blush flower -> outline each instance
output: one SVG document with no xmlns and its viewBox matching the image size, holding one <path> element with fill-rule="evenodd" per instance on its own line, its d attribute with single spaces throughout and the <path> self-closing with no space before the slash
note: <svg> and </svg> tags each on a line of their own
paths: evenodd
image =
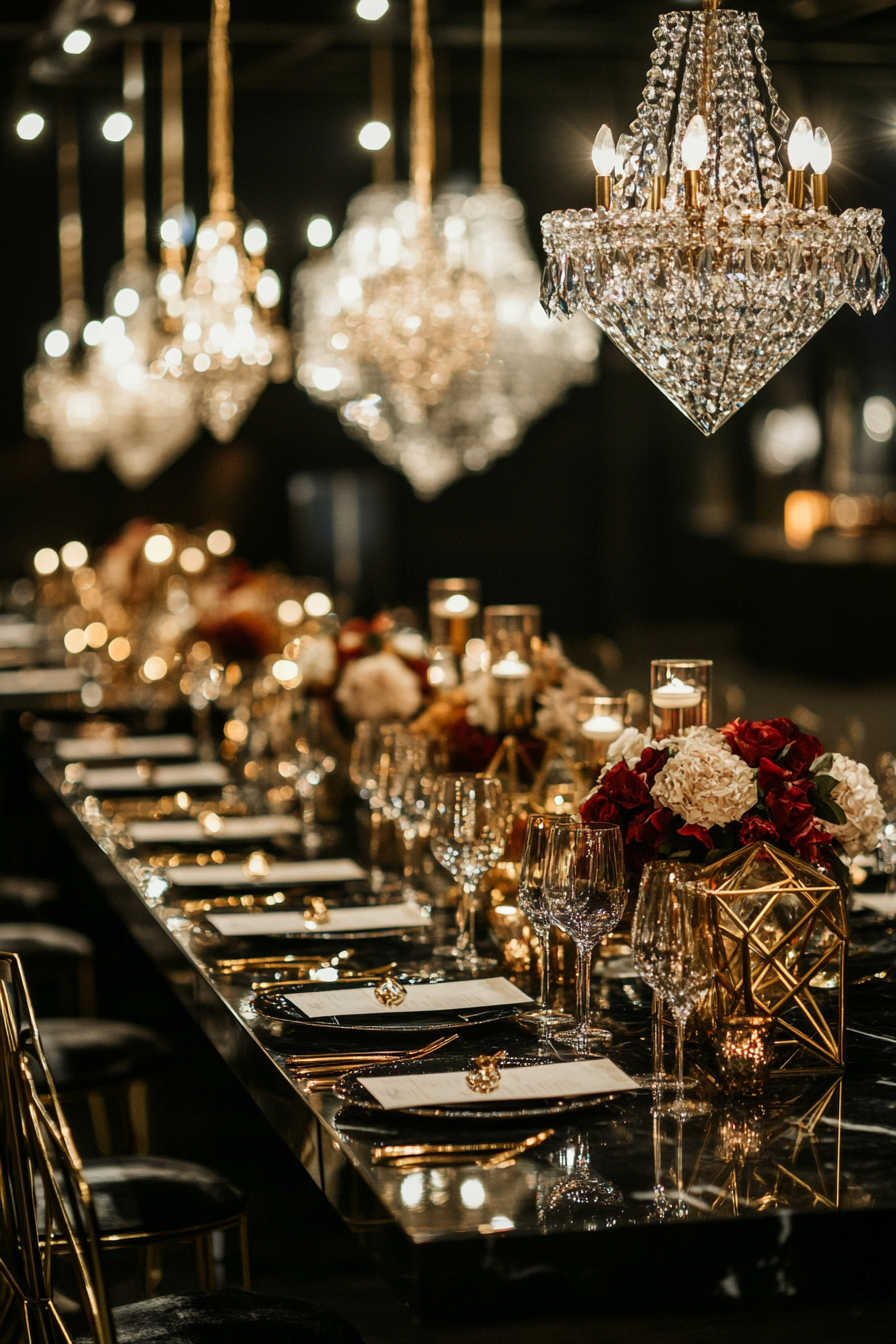
<svg viewBox="0 0 896 1344">
<path fill-rule="evenodd" d="M 346 665 L 338 686 L 335 695 L 347 717 L 355 721 L 363 719 L 393 719 L 408 720 L 422 705 L 422 696 L 418 679 L 401 659 L 390 653 L 382 652 L 352 661 Z"/>
<path fill-rule="evenodd" d="M 681 817 L 689 825 L 707 828 L 739 821 L 759 801 L 754 772 L 740 757 L 734 755 L 722 736 L 707 727 L 699 727 L 678 738 L 667 739 L 663 744 L 673 752 L 653 781 L 651 792 L 656 803 Z"/>
<path fill-rule="evenodd" d="M 835 752 L 825 772 L 840 781 L 829 796 L 843 809 L 847 819 L 845 824 L 827 824 L 827 828 L 840 843 L 849 857 L 873 851 L 879 843 L 881 829 L 887 817 L 880 799 L 878 788 L 866 765 Z"/>
</svg>

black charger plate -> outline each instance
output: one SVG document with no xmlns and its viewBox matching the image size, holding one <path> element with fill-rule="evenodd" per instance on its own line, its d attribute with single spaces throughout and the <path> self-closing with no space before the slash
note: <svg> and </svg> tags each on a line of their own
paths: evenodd
<svg viewBox="0 0 896 1344">
<path fill-rule="evenodd" d="M 480 1027 L 512 1017 L 528 1005 L 523 1004 L 390 1016 L 383 1014 L 348 1016 L 340 1020 L 335 1017 L 309 1018 L 279 990 L 271 989 L 257 994 L 252 1002 L 253 1010 L 263 1016 L 310 1029 L 374 1033 L 431 1034 L 446 1030 L 457 1031 Z M 342 985 L 317 983 L 297 987 L 289 992 L 297 995 L 329 989 L 348 989 L 361 987 L 360 982 L 354 981 Z M 403 984 L 432 983 L 430 977 L 399 972 L 394 978 Z M 370 984 L 378 983 L 382 977 L 373 977 Z"/>
</svg>

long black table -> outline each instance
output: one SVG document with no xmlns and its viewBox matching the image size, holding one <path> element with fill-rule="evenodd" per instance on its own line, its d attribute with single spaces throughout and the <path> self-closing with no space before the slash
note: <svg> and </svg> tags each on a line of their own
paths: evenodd
<svg viewBox="0 0 896 1344">
<path fill-rule="evenodd" d="M 215 973 L 201 916 L 187 915 L 182 907 L 86 809 L 77 788 L 66 792 L 62 769 L 45 747 L 35 744 L 36 785 L 51 815 L 136 942 L 145 950 L 255 1102 L 335 1208 L 426 1321 L 479 1321 L 610 1309 L 791 1299 L 816 1302 L 892 1293 L 891 1249 L 896 1203 L 896 972 L 885 967 L 851 988 L 848 1021 L 849 1060 L 844 1072 L 775 1079 L 761 1103 L 732 1104 L 715 1095 L 712 1113 L 680 1125 L 656 1112 L 650 1090 L 634 1092 L 557 1122 L 551 1139 L 503 1170 L 452 1166 L 410 1173 L 372 1164 L 372 1147 L 377 1141 L 462 1141 L 460 1133 L 394 1117 L 380 1120 L 325 1093 L 308 1095 L 285 1067 L 289 1051 L 334 1047 L 331 1036 L 257 1016 L 251 988 Z M 646 1070 L 649 1060 L 650 996 L 638 980 L 596 980 L 595 990 L 616 1029 L 609 1055 L 630 1073 Z M 539 1048 L 533 1038 L 507 1023 L 474 1031 L 463 1043 L 466 1057 L 488 1047 L 523 1055 Z M 409 944 L 397 953 L 412 963 L 422 950 Z"/>
</svg>

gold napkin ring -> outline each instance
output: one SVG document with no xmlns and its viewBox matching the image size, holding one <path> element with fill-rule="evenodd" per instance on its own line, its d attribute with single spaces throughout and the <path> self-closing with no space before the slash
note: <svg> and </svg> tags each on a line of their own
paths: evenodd
<svg viewBox="0 0 896 1344">
<path fill-rule="evenodd" d="M 397 1007 L 407 998 L 407 990 L 392 977 L 388 976 L 374 989 L 374 994 L 377 1000 L 386 1007 Z"/>
<path fill-rule="evenodd" d="M 493 1055 L 483 1055 L 476 1057 L 474 1061 L 475 1067 L 467 1075 L 467 1084 L 472 1091 L 480 1093 L 490 1093 L 498 1088 L 501 1078 L 500 1065 L 506 1060 L 506 1051 L 500 1051 Z"/>
<path fill-rule="evenodd" d="M 330 918 L 330 914 L 329 909 L 324 899 L 316 896 L 311 898 L 305 907 L 304 914 L 305 921 L 317 925 L 323 925 L 329 922 Z"/>
</svg>

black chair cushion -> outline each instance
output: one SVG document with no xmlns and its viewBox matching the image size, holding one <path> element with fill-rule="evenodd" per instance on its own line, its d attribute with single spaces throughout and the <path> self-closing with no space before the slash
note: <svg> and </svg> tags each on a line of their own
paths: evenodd
<svg viewBox="0 0 896 1344">
<path fill-rule="evenodd" d="M 7 904 L 25 909 L 29 911 L 57 899 L 59 895 L 58 885 L 50 879 L 6 874 L 0 876 L 0 907 Z"/>
<path fill-rule="evenodd" d="M 224 1290 L 152 1298 L 115 1309 L 113 1315 L 119 1344 L 363 1344 L 362 1338 L 352 1326 L 335 1313 L 295 1299 L 265 1295 L 239 1290 Z M 92 1344 L 86 1336 L 74 1344 Z"/>
<path fill-rule="evenodd" d="M 245 1196 L 229 1180 L 208 1168 L 189 1162 L 152 1156 L 88 1159 L 83 1162 L 84 1174 L 92 1192 L 101 1234 L 105 1236 L 119 1236 L 131 1233 L 171 1233 L 225 1221 L 242 1213 L 246 1204 Z"/>
<path fill-rule="evenodd" d="M 88 958 L 93 955 L 94 945 L 88 937 L 75 930 L 53 924 L 16 922 L 12 923 L 0 923 L 0 950 L 18 954 L 26 959 L 30 957 L 49 958 Z"/>
<path fill-rule="evenodd" d="M 170 1047 L 163 1037 L 149 1028 L 132 1023 L 90 1018 L 41 1018 L 39 1025 L 40 1037 L 56 1087 L 62 1093 L 117 1083 L 139 1076 L 170 1052 Z"/>
</svg>

